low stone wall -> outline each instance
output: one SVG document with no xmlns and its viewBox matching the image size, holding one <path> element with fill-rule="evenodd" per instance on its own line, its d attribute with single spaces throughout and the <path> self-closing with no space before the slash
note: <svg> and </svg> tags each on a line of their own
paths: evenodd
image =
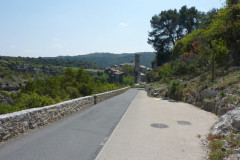
<svg viewBox="0 0 240 160">
<path fill-rule="evenodd" d="M 124 92 L 128 89 L 130 88 L 127 87 L 125 88 L 124 88 L 117 90 L 107 92 L 103 93 L 97 94 L 94 95 L 95 100 L 95 104 L 96 104 L 104 100 L 120 94 Z"/>
<path fill-rule="evenodd" d="M 98 103 L 109 98 L 120 94 L 124 92 L 129 88 L 127 87 L 128 88 L 123 88 L 121 89 L 103 93 L 90 96 L 83 97 L 67 101 L 52 105 L 44 107 L 39 108 L 35 108 L 12 113 L 3 115 L 0 115 L 0 141 L 4 141 L 9 139 L 22 133 L 24 133 L 31 129 L 37 128 L 45 125 L 60 119 L 65 116 L 73 113 L 90 107 L 97 103 Z"/>
</svg>

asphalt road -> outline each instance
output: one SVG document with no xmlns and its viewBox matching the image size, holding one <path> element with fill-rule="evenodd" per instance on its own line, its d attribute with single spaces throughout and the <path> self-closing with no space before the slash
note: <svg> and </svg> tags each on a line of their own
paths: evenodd
<svg viewBox="0 0 240 160">
<path fill-rule="evenodd" d="M 84 111 L 76 113 L 60 120 L 56 122 L 44 127 L 33 131 L 24 135 L 4 143 L 0 144 L 0 160 L 90 160 L 95 158 L 109 137 L 128 107 L 131 103 L 139 91 L 136 89 L 131 89 L 118 96 L 111 98 L 96 105 Z"/>
</svg>

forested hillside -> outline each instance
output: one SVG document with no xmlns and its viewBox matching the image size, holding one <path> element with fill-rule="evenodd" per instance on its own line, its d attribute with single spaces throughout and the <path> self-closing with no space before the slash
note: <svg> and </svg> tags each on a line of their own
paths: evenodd
<svg viewBox="0 0 240 160">
<path fill-rule="evenodd" d="M 109 83 L 109 76 L 105 73 L 103 73 L 100 67 L 95 63 L 72 59 L 59 59 L 53 58 L 49 59 L 41 58 L 8 57 L 7 57 L 0 57 L 0 114 L 2 114 L 31 108 L 40 107 L 88 95 L 107 91 L 117 89 L 130 84 L 127 80 L 122 83 Z"/>
<path fill-rule="evenodd" d="M 100 69 L 100 68 L 96 63 L 92 62 L 83 61 L 74 59 L 61 59 L 55 58 L 55 57 L 50 59 L 46 58 L 39 57 L 39 58 L 20 57 L 14 57 L 0 56 L 0 59 L 4 60 L 17 65 L 20 64 L 28 64 L 34 66 L 45 66 L 50 65 L 54 66 L 69 67 L 81 67 L 81 66 L 85 68 L 86 69 Z"/>
<path fill-rule="evenodd" d="M 56 103 L 72 99 L 97 93 L 99 93 L 120 88 L 126 85 L 118 83 L 114 84 L 108 84 L 108 75 L 104 73 L 100 73 L 100 72 L 96 74 L 91 77 L 88 72 L 83 69 L 83 67 L 81 67 L 76 71 L 71 68 L 67 68 L 62 75 L 55 76 L 50 78 L 42 79 L 37 79 L 28 81 L 25 86 L 22 86 L 21 89 L 17 92 L 0 91 L 0 114 L 4 114 L 25 109 L 33 108 L 45 106 Z"/>
<path fill-rule="evenodd" d="M 77 68 L 77 69 L 82 66 L 86 69 L 100 69 L 100 68 L 97 64 L 90 62 L 85 62 L 77 60 L 72 60 L 50 59 L 39 58 L 17 57 L 12 57 L 0 56 L 0 90 L 3 90 L 14 91 L 18 90 L 27 83 L 27 81 L 34 79 L 43 79 L 50 78 L 50 77 L 63 74 L 64 70 L 68 67 Z"/>
<path fill-rule="evenodd" d="M 124 53 L 120 54 L 106 53 L 90 53 L 92 54 L 73 56 L 63 56 L 55 57 L 59 59 L 72 60 L 79 60 L 87 62 L 91 62 L 95 63 L 104 68 L 110 66 L 114 64 L 119 65 L 130 61 L 134 61 L 135 59 L 135 53 Z M 151 63 L 154 59 L 155 57 L 155 53 L 153 52 L 143 52 L 139 53 L 136 53 L 140 55 L 140 63 L 148 67 L 152 67 Z M 56 58 L 54 57 L 53 57 L 54 59 Z"/>
</svg>

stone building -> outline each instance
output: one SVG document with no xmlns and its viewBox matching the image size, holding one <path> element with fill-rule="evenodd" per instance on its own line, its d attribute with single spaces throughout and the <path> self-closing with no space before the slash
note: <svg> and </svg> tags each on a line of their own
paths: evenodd
<svg viewBox="0 0 240 160">
<path fill-rule="evenodd" d="M 105 68 L 105 74 L 106 72 L 109 76 L 110 82 L 115 83 L 122 82 L 123 79 L 126 75 L 127 74 L 123 72 L 119 70 L 118 71 L 117 65 L 113 65 L 110 67 Z"/>
<path fill-rule="evenodd" d="M 140 82 L 141 78 L 140 69 L 140 55 L 139 54 L 135 54 L 135 68 L 134 73 L 135 71 L 135 83 L 136 83 Z"/>
<path fill-rule="evenodd" d="M 147 67 L 143 65 L 140 65 L 140 56 L 139 54 L 135 54 L 135 62 L 133 62 L 133 61 L 121 64 L 119 69 L 117 65 L 113 65 L 110 67 L 105 68 L 105 73 L 107 73 L 109 75 L 110 81 L 111 82 L 113 83 L 122 82 L 123 78 L 128 75 L 127 74 L 127 73 L 122 72 L 120 68 L 124 66 L 124 65 L 128 65 L 134 67 L 134 75 L 132 75 L 135 79 L 135 83 L 139 83 L 140 81 L 142 82 L 146 82 L 146 72 L 152 69 Z"/>
</svg>

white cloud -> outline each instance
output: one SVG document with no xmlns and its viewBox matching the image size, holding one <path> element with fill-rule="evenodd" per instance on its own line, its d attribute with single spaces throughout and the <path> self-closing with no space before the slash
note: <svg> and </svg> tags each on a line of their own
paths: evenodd
<svg viewBox="0 0 240 160">
<path fill-rule="evenodd" d="M 51 46 L 54 48 L 59 49 L 63 48 L 62 47 L 62 45 L 60 44 L 55 44 Z"/>
<path fill-rule="evenodd" d="M 121 22 L 118 24 L 122 27 L 127 27 L 129 25 L 125 24 L 127 23 Z"/>
</svg>

